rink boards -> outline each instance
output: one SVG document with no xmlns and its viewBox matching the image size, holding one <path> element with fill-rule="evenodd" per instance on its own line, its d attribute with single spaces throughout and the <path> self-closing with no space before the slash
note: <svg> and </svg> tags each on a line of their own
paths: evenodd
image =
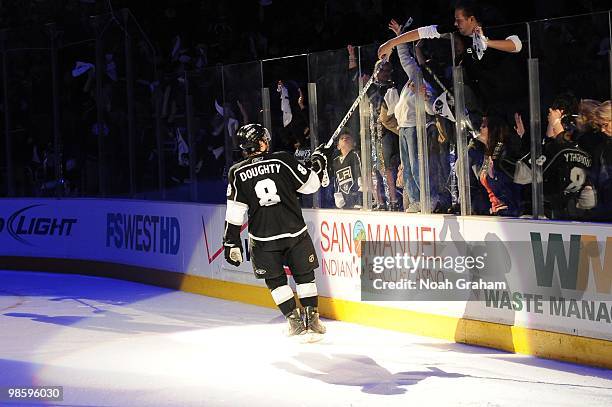
<svg viewBox="0 0 612 407">
<path fill-rule="evenodd" d="M 326 317 L 545 357 L 612 368 L 612 225 L 476 217 L 432 216 L 358 211 L 304 210 L 304 215 L 316 248 L 320 266 L 316 271 L 322 314 Z M 201 294 L 273 307 L 269 293 L 262 283 L 254 279 L 250 261 L 235 269 L 224 261 L 221 241 L 225 206 L 122 200 L 75 199 L 2 199 L 0 206 L 0 269 L 23 269 L 99 275 L 170 287 Z M 360 243 L 362 239 L 389 243 L 409 241 L 413 245 L 449 242 L 456 243 L 483 241 L 504 248 L 504 255 L 493 263 L 508 288 L 497 291 L 495 301 L 422 300 L 416 301 L 361 301 L 361 262 Z M 550 250 L 549 241 L 567 242 L 565 252 Z M 241 236 L 247 240 L 246 224 Z"/>
</svg>

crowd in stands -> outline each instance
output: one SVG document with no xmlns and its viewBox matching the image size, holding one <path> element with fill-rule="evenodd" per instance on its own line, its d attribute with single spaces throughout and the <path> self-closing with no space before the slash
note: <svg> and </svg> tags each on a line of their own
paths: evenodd
<svg viewBox="0 0 612 407">
<path fill-rule="evenodd" d="M 16 196 L 98 196 L 103 186 L 111 196 L 127 196 L 133 187 L 128 163 L 133 153 L 136 197 L 158 198 L 160 162 L 169 199 L 188 199 L 191 184 L 222 184 L 228 164 L 241 158 L 232 137 L 241 125 L 266 120 L 261 87 L 268 88 L 274 149 L 291 151 L 300 161 L 307 160 L 314 145 L 328 139 L 363 86 L 374 73 L 374 80 L 366 95 L 368 129 L 360 128 L 360 112 L 356 112 L 339 134 L 331 186 L 321 193 L 319 206 L 348 209 L 368 206 L 374 210 L 422 213 L 425 192 L 432 213 L 460 213 L 457 171 L 458 138 L 466 143 L 472 215 L 532 216 L 532 166 L 535 162 L 542 170 L 544 216 L 551 219 L 612 221 L 612 134 L 609 73 L 610 38 L 607 24 L 589 23 L 589 17 L 557 23 L 543 23 L 534 28 L 538 40 L 531 44 L 518 25 L 488 29 L 503 20 L 504 2 L 486 12 L 472 1 L 457 2 L 453 27 L 425 26 L 431 22 L 448 20 L 448 2 L 342 1 L 319 1 L 288 6 L 271 0 L 244 2 L 165 2 L 153 13 L 127 2 L 76 1 L 24 2 L 3 8 L 4 44 L 7 61 L 8 106 L 2 100 L 2 115 L 9 119 Z M 543 135 L 530 134 L 527 64 L 527 46 L 540 58 Z M 318 73 L 305 61 L 300 69 L 266 69 L 258 60 L 334 48 L 333 56 Z M 58 29 L 60 144 L 54 141 L 50 53 L 51 30 L 45 23 L 55 22 Z M 463 67 L 467 129 L 457 135 L 454 113 L 453 65 Z M 394 37 L 408 40 L 380 47 L 388 62 L 360 53 L 354 44 L 367 44 L 390 38 L 380 34 L 387 24 Z M 134 76 L 132 125 L 127 100 L 125 33 L 130 37 Z M 317 129 L 311 128 L 307 82 L 317 82 Z M 96 47 L 103 47 L 103 79 L 96 76 Z M 531 158 L 531 139 L 541 140 L 542 156 Z M 539 4 L 533 14 L 551 18 L 555 13 Z M 569 12 L 592 11 L 578 1 Z M 198 200 L 210 198 L 210 189 L 202 188 Z M 127 20 L 122 19 L 121 7 L 132 7 Z M 312 206 L 312 199 L 304 198 L 301 205 Z M 6 159 L 0 157 L 0 167 L 5 171 Z M 419 126 L 425 129 L 419 146 Z M 363 173 L 362 160 L 372 173 Z M 473 38 L 485 38 L 484 47 Z"/>
</svg>

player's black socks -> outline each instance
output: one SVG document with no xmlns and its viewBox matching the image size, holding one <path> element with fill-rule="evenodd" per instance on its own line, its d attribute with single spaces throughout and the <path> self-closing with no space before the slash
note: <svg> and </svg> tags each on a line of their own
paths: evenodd
<svg viewBox="0 0 612 407">
<path fill-rule="evenodd" d="M 296 303 L 295 298 L 291 298 L 291 299 L 281 304 L 277 304 L 278 307 L 285 317 L 289 316 L 296 308 L 297 304 Z"/>
<path fill-rule="evenodd" d="M 283 315 L 287 316 L 291 314 L 296 307 L 296 302 L 293 291 L 289 286 L 285 284 L 272 289 L 271 287 L 271 293 L 275 303 L 279 308 Z"/>
<path fill-rule="evenodd" d="M 279 308 L 282 313 L 286 316 L 290 315 L 297 306 L 293 291 L 287 284 L 287 277 L 284 275 L 273 279 L 266 279 L 266 284 L 270 290 L 275 303 Z M 314 279 L 314 273 L 311 272 L 305 275 L 293 276 L 296 283 L 296 288 L 299 300 L 302 307 L 318 307 L 318 294 L 316 285 Z"/>
<path fill-rule="evenodd" d="M 318 307 L 318 296 L 313 296 L 315 297 L 310 297 L 300 298 L 300 304 L 304 307 L 310 306 L 314 307 Z"/>
</svg>

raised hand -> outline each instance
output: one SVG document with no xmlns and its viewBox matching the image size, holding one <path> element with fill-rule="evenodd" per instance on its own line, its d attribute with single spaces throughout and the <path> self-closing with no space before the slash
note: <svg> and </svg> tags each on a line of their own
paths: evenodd
<svg viewBox="0 0 612 407">
<path fill-rule="evenodd" d="M 525 129 L 523 124 L 521 115 L 518 112 L 514 114 L 515 125 L 514 128 L 517 134 L 521 137 L 525 134 Z"/>
<path fill-rule="evenodd" d="M 298 98 L 298 104 L 301 110 L 302 108 L 302 111 L 305 107 L 304 98 L 301 88 L 298 88 L 299 97 Z"/>
<path fill-rule="evenodd" d="M 488 46 L 488 40 L 484 34 L 482 29 L 480 26 L 476 26 L 472 34 L 473 40 L 473 48 L 476 54 L 478 59 L 482 59 L 484 53 Z"/>
<path fill-rule="evenodd" d="M 349 56 L 350 57 L 355 57 L 355 47 L 353 45 L 349 44 L 347 45 L 347 49 Z"/>
<path fill-rule="evenodd" d="M 389 40 L 381 45 L 378 50 L 378 58 L 381 59 L 388 59 L 388 58 L 393 50 L 393 46 L 391 42 L 391 40 Z"/>
<path fill-rule="evenodd" d="M 356 47 L 355 47 L 348 43 L 347 48 L 347 49 L 349 57 L 349 69 L 357 67 L 356 51 Z"/>
<path fill-rule="evenodd" d="M 395 20 L 393 19 L 389 22 L 388 27 L 389 29 L 394 32 L 395 36 L 400 35 L 401 29 L 401 25 Z"/>
<path fill-rule="evenodd" d="M 555 124 L 560 121 L 560 120 L 562 116 L 562 111 L 559 109 L 555 109 L 549 108 L 549 112 L 547 117 L 549 124 Z"/>
</svg>

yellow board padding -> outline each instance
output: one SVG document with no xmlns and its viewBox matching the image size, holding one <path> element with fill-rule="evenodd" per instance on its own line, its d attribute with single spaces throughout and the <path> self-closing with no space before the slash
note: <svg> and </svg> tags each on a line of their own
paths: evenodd
<svg viewBox="0 0 612 407">
<path fill-rule="evenodd" d="M 239 283 L 213 279 L 185 274 L 181 283 L 180 290 L 188 292 L 232 301 L 236 301 L 249 304 L 272 308 L 277 308 L 267 287 L 261 287 Z"/>
<path fill-rule="evenodd" d="M 383 307 L 369 303 L 363 303 L 319 296 L 319 311 L 323 317 L 379 328 L 438 338 L 455 342 L 488 347 L 523 354 L 612 369 L 612 341 L 583 337 L 567 334 L 513 326 L 497 323 L 445 316 L 423 313 L 409 310 Z M 184 291 L 218 298 L 272 308 L 276 307 L 267 288 L 189 275 L 185 275 L 180 289 Z"/>
</svg>

